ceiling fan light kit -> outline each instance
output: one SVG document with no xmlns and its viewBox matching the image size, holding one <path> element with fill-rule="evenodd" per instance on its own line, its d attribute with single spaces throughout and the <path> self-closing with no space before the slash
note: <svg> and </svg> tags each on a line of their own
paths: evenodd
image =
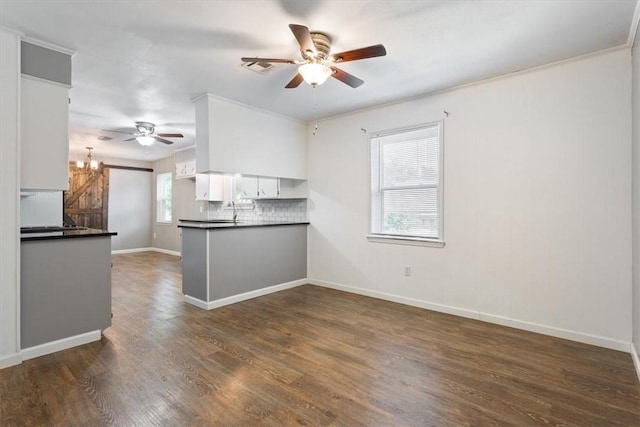
<svg viewBox="0 0 640 427">
<path fill-rule="evenodd" d="M 306 63 L 308 64 L 301 65 L 298 69 L 298 73 L 303 77 L 304 81 L 312 86 L 322 85 L 331 75 L 333 73 L 331 69 L 325 65 L 317 63 Z"/>
<path fill-rule="evenodd" d="M 143 146 L 148 146 L 152 145 L 155 141 L 155 138 L 151 136 L 146 136 L 142 135 L 144 136 L 137 136 L 135 139 Z"/>
<path fill-rule="evenodd" d="M 289 26 L 294 36 L 298 42 L 303 60 L 272 58 L 246 57 L 240 58 L 245 63 L 276 63 L 299 64 L 298 72 L 284 88 L 288 89 L 298 87 L 304 81 L 314 87 L 322 84 L 331 76 L 353 88 L 359 87 L 364 81 L 332 65 L 339 63 L 376 57 L 386 55 L 386 49 L 382 44 L 374 45 L 330 55 L 331 49 L 331 39 L 327 34 L 319 32 L 311 32 L 308 27 L 291 23 Z"/>
</svg>

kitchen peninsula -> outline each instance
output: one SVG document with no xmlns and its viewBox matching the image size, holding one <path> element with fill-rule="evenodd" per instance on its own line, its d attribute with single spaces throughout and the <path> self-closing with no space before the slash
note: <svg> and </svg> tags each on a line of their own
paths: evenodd
<svg viewBox="0 0 640 427">
<path fill-rule="evenodd" d="M 21 298 L 20 305 L 22 353 L 24 360 L 100 339 L 102 331 L 111 325 L 111 237 L 118 233 L 81 227 L 72 228 L 62 227 L 26 227 L 21 230 Z"/>
<path fill-rule="evenodd" d="M 203 309 L 212 309 L 298 285 L 307 277 L 307 261 L 306 254 L 308 222 L 238 222 L 219 220 L 182 220 L 178 227 L 182 228 L 182 252 L 183 290 L 185 301 Z"/>
</svg>

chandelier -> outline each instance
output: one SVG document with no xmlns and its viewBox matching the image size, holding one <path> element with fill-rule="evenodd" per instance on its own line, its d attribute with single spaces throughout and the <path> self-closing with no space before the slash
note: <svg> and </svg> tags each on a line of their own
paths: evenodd
<svg viewBox="0 0 640 427">
<path fill-rule="evenodd" d="M 96 172 L 99 166 L 98 161 L 92 158 L 92 153 L 93 147 L 85 147 L 88 151 L 87 155 L 86 160 L 78 160 L 76 163 L 77 168 L 83 170 L 91 175 L 95 175 Z"/>
</svg>

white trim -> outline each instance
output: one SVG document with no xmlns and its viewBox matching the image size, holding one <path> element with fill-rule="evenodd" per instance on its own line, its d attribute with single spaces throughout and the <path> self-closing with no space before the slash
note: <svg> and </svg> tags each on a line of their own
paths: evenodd
<svg viewBox="0 0 640 427">
<path fill-rule="evenodd" d="M 128 249 L 112 250 L 111 253 L 112 255 L 116 255 L 132 253 L 151 252 L 155 252 L 162 253 L 179 257 L 181 256 L 181 253 L 178 251 L 169 250 L 161 248 L 151 247 L 145 247 L 141 248 L 134 248 Z"/>
<path fill-rule="evenodd" d="M 0 358 L 0 370 L 6 368 L 17 365 L 21 364 L 22 360 L 22 355 L 19 353 L 12 353 L 14 354 L 6 355 Z"/>
<path fill-rule="evenodd" d="M 637 1 L 634 13 L 632 19 L 627 45 L 628 47 L 633 48 L 636 38 L 637 31 L 640 20 L 640 2 Z"/>
<path fill-rule="evenodd" d="M 437 240 L 412 237 L 386 236 L 388 235 L 370 235 L 365 236 L 369 242 L 380 243 L 394 244 L 405 245 L 417 246 L 432 247 L 443 248 L 446 242 Z"/>
<path fill-rule="evenodd" d="M 638 354 L 634 343 L 632 342 L 630 347 L 630 351 L 636 372 L 639 380 L 640 380 L 640 357 Z"/>
<path fill-rule="evenodd" d="M 207 260 L 206 265 L 206 298 L 209 302 L 211 298 L 210 295 L 210 270 L 211 266 L 210 257 L 210 233 L 206 231 L 205 242 L 205 259 Z"/>
<path fill-rule="evenodd" d="M 181 257 L 181 253 L 180 251 L 176 251 L 160 248 L 159 248 L 154 247 L 150 249 L 155 252 L 171 255 L 179 257 Z"/>
<path fill-rule="evenodd" d="M 75 50 L 64 47 L 47 42 L 40 40 L 28 36 L 24 36 L 20 38 L 23 41 L 35 45 L 48 49 L 72 56 L 76 54 Z"/>
<path fill-rule="evenodd" d="M 199 101 L 204 98 L 225 102 L 248 108 L 248 109 L 266 114 L 274 117 L 278 117 L 294 123 L 308 124 L 310 121 L 303 120 L 284 115 L 278 113 L 254 106 L 250 105 L 244 103 L 220 96 L 214 95 L 207 92 L 202 94 L 191 99 L 191 103 L 195 103 Z"/>
<path fill-rule="evenodd" d="M 62 87 L 69 89 L 72 89 L 72 86 L 67 84 L 51 80 L 38 77 L 28 74 L 20 73 L 21 77 L 22 77 L 36 81 L 42 82 Z"/>
<path fill-rule="evenodd" d="M 228 297 L 220 299 L 214 301 L 206 302 L 188 295 L 184 295 L 184 301 L 197 307 L 209 310 L 221 307 L 243 301 L 265 295 L 296 287 L 309 283 L 309 281 L 305 278 L 268 287 Z"/>
<path fill-rule="evenodd" d="M 99 341 L 101 338 L 101 331 L 99 330 L 92 331 L 58 340 L 27 348 L 22 350 L 22 361 L 27 360 L 64 350 L 92 342 Z"/>
<path fill-rule="evenodd" d="M 308 283 L 319 286 L 357 294 L 440 312 L 478 320 L 542 334 L 597 346 L 626 352 L 630 351 L 630 342 L 622 341 L 596 335 L 549 326 L 490 314 L 472 310 L 435 303 L 352 286 L 312 279 L 308 279 Z"/>
<path fill-rule="evenodd" d="M 154 251 L 154 247 L 144 247 L 142 248 L 134 248 L 128 249 L 112 250 L 111 253 L 113 255 L 126 254 L 131 253 L 150 252 Z"/>
</svg>

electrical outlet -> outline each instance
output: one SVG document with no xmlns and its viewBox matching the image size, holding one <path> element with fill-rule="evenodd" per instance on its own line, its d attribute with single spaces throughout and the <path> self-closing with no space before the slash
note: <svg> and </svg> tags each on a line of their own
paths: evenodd
<svg viewBox="0 0 640 427">
<path fill-rule="evenodd" d="M 411 276 L 411 266 L 404 266 L 404 276 L 409 277 Z"/>
<path fill-rule="evenodd" d="M 204 207 L 202 206 L 199 207 L 199 212 L 202 213 L 203 213 L 204 209 Z"/>
<path fill-rule="evenodd" d="M 154 231 L 153 236 L 154 239 L 157 238 L 157 235 Z"/>
</svg>

